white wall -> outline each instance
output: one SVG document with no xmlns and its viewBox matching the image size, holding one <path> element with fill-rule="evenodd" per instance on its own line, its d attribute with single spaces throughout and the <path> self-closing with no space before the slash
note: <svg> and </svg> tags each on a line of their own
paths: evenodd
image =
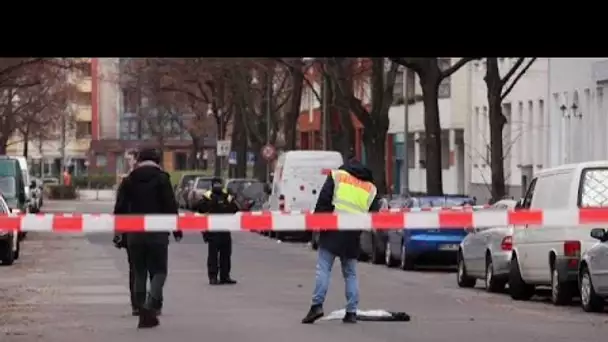
<svg viewBox="0 0 608 342">
<path fill-rule="evenodd" d="M 550 127 L 548 157 L 548 165 L 555 166 L 566 163 L 578 162 L 601 159 L 608 159 L 608 121 L 606 117 L 608 109 L 605 87 L 606 83 L 605 76 L 608 69 L 608 58 L 552 58 L 550 62 L 550 86 L 549 90 L 550 116 Z M 576 101 L 578 108 L 574 114 L 572 106 Z M 561 110 L 562 104 L 565 110 Z"/>
<path fill-rule="evenodd" d="M 549 137 L 548 105 L 546 100 L 548 92 L 548 58 L 539 58 L 518 82 L 503 102 L 503 112 L 507 118 L 508 122 L 503 132 L 505 147 L 505 175 L 508 186 L 521 186 L 521 181 L 520 165 L 532 165 L 535 171 L 546 166 L 548 158 L 547 152 Z M 489 184 L 491 177 L 488 154 L 485 147 L 489 144 L 489 125 L 487 113 L 487 87 L 484 80 L 486 70 L 484 61 L 474 61 L 468 69 L 471 74 L 471 103 L 467 126 L 466 156 L 469 160 L 470 168 L 470 182 L 476 184 Z M 505 75 L 517 59 L 513 58 L 499 58 L 499 67 L 501 76 Z"/>
<path fill-rule="evenodd" d="M 121 109 L 121 94 L 119 82 L 119 58 L 99 58 L 98 67 L 99 67 L 98 94 L 98 114 L 100 139 L 119 139 L 119 112 Z"/>
</svg>

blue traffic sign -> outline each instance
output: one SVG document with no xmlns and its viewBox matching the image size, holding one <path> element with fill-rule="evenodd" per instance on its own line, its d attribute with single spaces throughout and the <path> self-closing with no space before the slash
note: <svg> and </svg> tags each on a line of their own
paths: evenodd
<svg viewBox="0 0 608 342">
<path fill-rule="evenodd" d="M 228 162 L 230 165 L 234 165 L 237 164 L 237 152 L 235 151 L 231 151 L 229 154 L 228 158 Z"/>
</svg>

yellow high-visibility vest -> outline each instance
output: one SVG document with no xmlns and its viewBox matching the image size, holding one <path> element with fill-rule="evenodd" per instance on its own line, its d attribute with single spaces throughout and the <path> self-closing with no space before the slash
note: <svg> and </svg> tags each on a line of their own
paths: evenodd
<svg viewBox="0 0 608 342">
<path fill-rule="evenodd" d="M 335 185 L 332 203 L 336 211 L 351 213 L 363 213 L 368 212 L 377 193 L 377 188 L 373 183 L 361 180 L 355 177 L 343 170 L 333 170 L 331 174 Z"/>
</svg>

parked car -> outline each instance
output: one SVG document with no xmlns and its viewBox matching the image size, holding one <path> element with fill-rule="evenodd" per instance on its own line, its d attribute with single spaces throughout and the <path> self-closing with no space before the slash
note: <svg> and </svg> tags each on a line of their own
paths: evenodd
<svg viewBox="0 0 608 342">
<path fill-rule="evenodd" d="M 390 267 L 399 265 L 402 269 L 407 270 L 414 269 L 416 263 L 423 260 L 448 265 L 456 264 L 459 245 L 467 234 L 466 227 L 458 228 L 442 229 L 438 228 L 405 229 L 399 230 L 389 230 L 387 236 L 385 251 L 385 263 Z M 429 196 L 411 197 L 407 207 L 412 208 L 423 208 L 474 205 L 476 199 L 464 196 L 451 196 Z"/>
<path fill-rule="evenodd" d="M 3 265 L 12 265 L 15 260 L 19 258 L 20 250 L 20 242 L 19 233 L 17 230 L 0 230 L 0 260 Z M 0 215 L 5 215 L 11 213 L 12 210 L 9 207 L 4 196 L 0 189 Z M 0 186 L 6 192 L 8 188 L 5 186 Z M 2 229 L 5 227 L 0 227 Z M 17 210 L 14 211 L 17 213 Z"/>
<path fill-rule="evenodd" d="M 579 268 L 579 287 L 581 298 L 581 305 L 584 311 L 591 312 L 602 312 L 605 304 L 605 299 L 608 298 L 608 231 L 603 228 L 593 228 L 590 233 L 590 237 L 600 241 L 588 250 L 583 256 Z"/>
<path fill-rule="evenodd" d="M 458 263 L 457 282 L 460 287 L 474 287 L 476 283 L 477 279 L 484 279 L 486 289 L 491 292 L 498 292 L 503 291 L 508 280 L 510 266 L 512 243 L 513 226 L 497 226 L 499 227 L 481 228 L 472 228 L 468 229 L 469 234 L 464 238 L 460 245 L 460 249 L 458 255 Z M 497 201 L 490 209 L 501 210 L 512 210 L 516 207 L 517 201 L 508 199 Z"/>
<path fill-rule="evenodd" d="M 196 173 L 190 173 L 182 175 L 179 181 L 176 185 L 174 191 L 176 200 L 180 208 L 186 208 L 186 201 L 188 193 L 191 189 L 191 185 L 195 182 L 193 181 L 198 177 L 204 177 L 204 174 Z"/>
<path fill-rule="evenodd" d="M 192 210 L 198 201 L 201 200 L 203 195 L 206 191 L 211 189 L 212 181 L 214 177 L 197 177 L 194 181 L 192 188 L 188 192 L 186 204 L 187 209 Z"/>
<path fill-rule="evenodd" d="M 551 286 L 551 301 L 556 305 L 564 305 L 570 302 L 578 291 L 579 266 L 582 255 L 598 242 L 590 236 L 591 228 L 607 228 L 600 225 L 591 225 L 564 223 L 564 226 L 536 224 L 516 225 L 514 229 L 512 258 L 510 263 L 509 290 L 511 297 L 516 300 L 528 300 L 534 295 L 536 286 Z M 532 180 L 522 201 L 518 206 L 527 209 L 560 211 L 566 213 L 575 212 L 582 208 L 605 208 L 608 204 L 608 161 L 594 161 L 575 164 L 564 165 L 554 168 L 540 170 Z"/>
</svg>

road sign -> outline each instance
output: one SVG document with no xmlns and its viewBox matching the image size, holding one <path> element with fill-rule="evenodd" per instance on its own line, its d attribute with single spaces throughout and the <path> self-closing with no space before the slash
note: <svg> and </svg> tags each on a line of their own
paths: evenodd
<svg viewBox="0 0 608 342">
<path fill-rule="evenodd" d="M 228 159 L 228 163 L 231 165 L 236 165 L 237 163 L 237 152 L 235 151 L 231 151 L 229 154 Z"/>
<path fill-rule="evenodd" d="M 255 162 L 255 154 L 251 152 L 247 152 L 247 165 L 249 166 L 253 166 Z"/>
<path fill-rule="evenodd" d="M 218 140 L 217 142 L 217 146 L 216 155 L 219 156 L 224 157 L 229 155 L 231 147 L 231 141 L 229 140 Z"/>
<path fill-rule="evenodd" d="M 262 149 L 262 156 L 267 160 L 271 160 L 274 156 L 276 151 L 273 145 L 269 144 L 266 144 Z"/>
</svg>

